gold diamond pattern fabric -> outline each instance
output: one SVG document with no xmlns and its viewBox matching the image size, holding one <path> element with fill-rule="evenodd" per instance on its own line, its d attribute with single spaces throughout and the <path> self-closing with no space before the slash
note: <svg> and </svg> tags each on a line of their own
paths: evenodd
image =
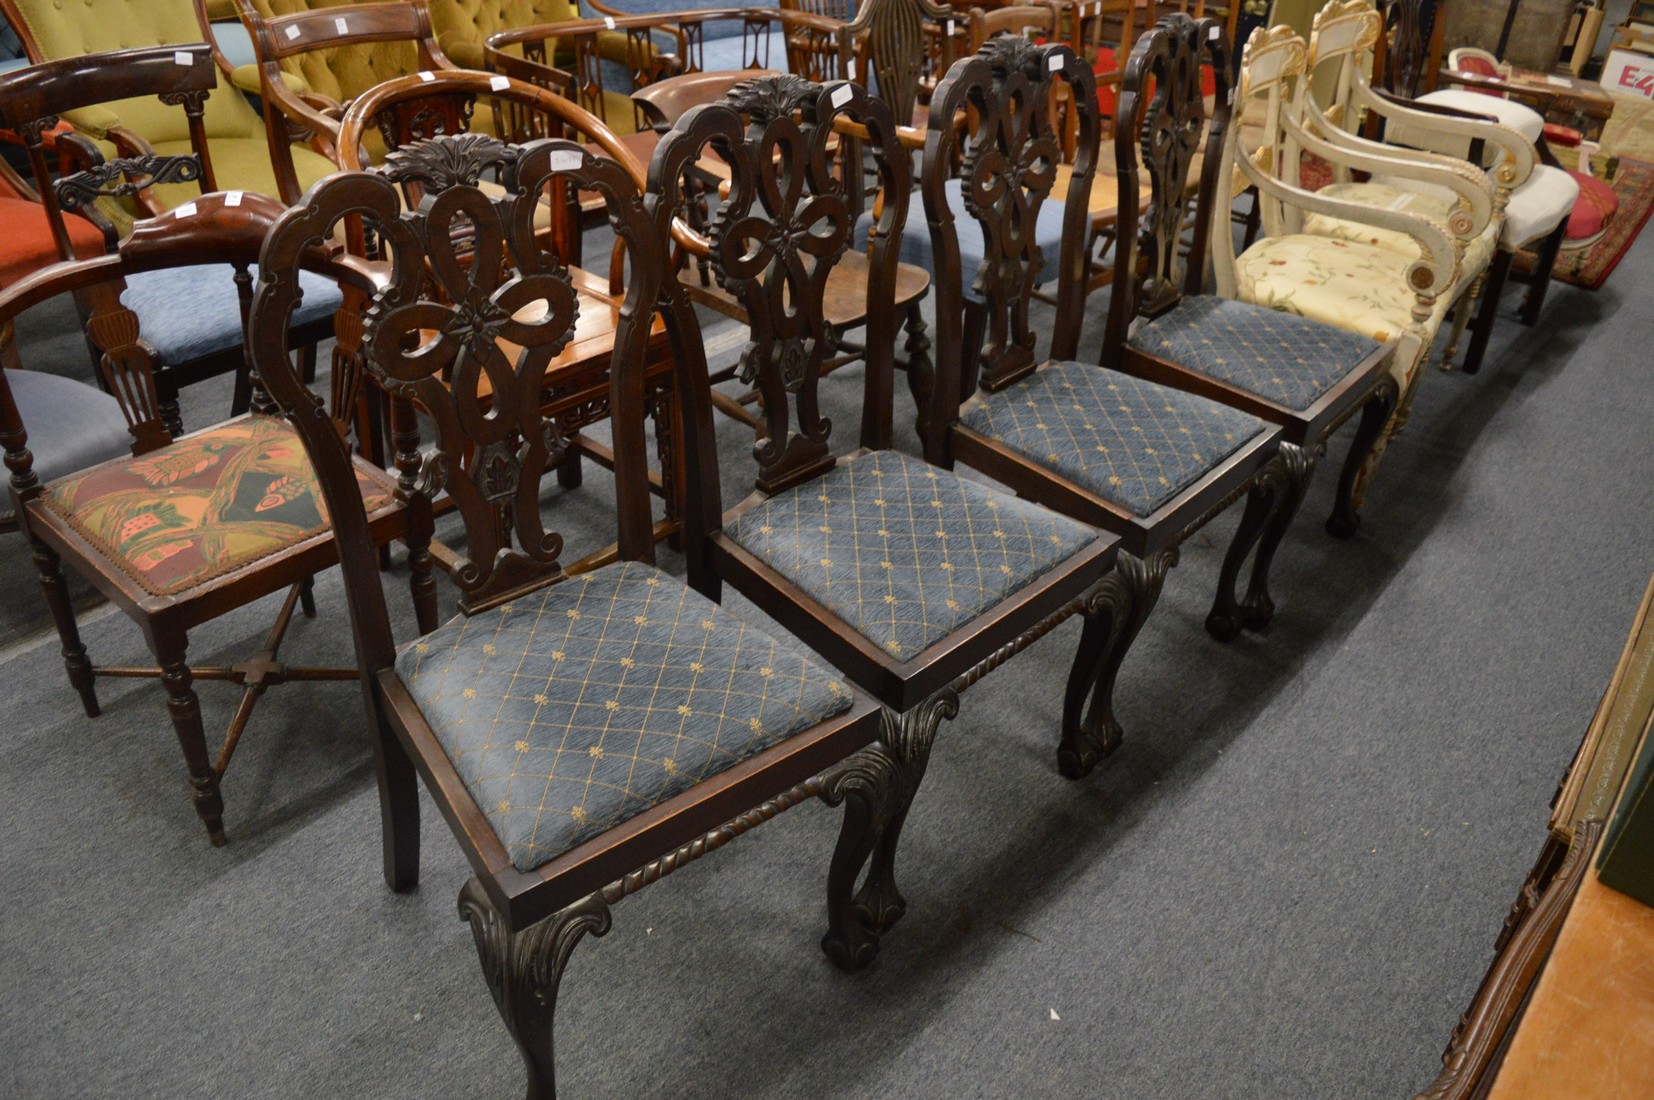
<svg viewBox="0 0 1654 1100">
<path fill-rule="evenodd" d="M 1138 324 L 1127 341 L 1133 347 L 1180 366 L 1193 369 L 1293 410 L 1306 409 L 1381 347 L 1366 336 L 1249 303 L 1212 296 L 1185 297 L 1172 311 Z"/>
<path fill-rule="evenodd" d="M 835 674 L 650 566 L 626 561 L 566 580 L 485 613 L 457 618 L 401 650 L 396 668 L 447 754 L 520 870 L 528 871 L 851 706 L 852 695 Z"/>
<path fill-rule="evenodd" d="M 1152 513 L 1268 427 L 1262 420 L 1213 401 L 1102 367 L 1054 361 L 1021 382 L 997 393 L 981 395 L 962 412 L 961 424 L 1141 517 Z"/>
<path fill-rule="evenodd" d="M 1098 531 L 1006 493 L 893 451 L 878 451 L 841 461 L 828 474 L 771 498 L 731 522 L 725 533 L 845 621 L 862 636 L 900 659 L 908 659 L 975 619 L 1099 537 Z"/>
</svg>

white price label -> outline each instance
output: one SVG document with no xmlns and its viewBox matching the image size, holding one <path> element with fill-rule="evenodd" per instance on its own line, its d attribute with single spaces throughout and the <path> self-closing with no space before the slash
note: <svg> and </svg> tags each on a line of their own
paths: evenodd
<svg viewBox="0 0 1654 1100">
<path fill-rule="evenodd" d="M 502 75 L 495 75 L 490 80 L 490 90 L 497 92 L 501 92 L 507 90 L 509 86 L 509 79 Z"/>
<path fill-rule="evenodd" d="M 611 31 L 616 30 L 616 22 L 614 17 L 610 16 L 604 16 L 604 24 L 606 28 Z"/>
<path fill-rule="evenodd" d="M 295 40 L 301 35 L 301 30 L 299 26 L 295 25 L 290 25 L 286 27 L 284 32 L 287 39 L 291 40 Z"/>
<path fill-rule="evenodd" d="M 836 88 L 831 95 L 830 100 L 832 107 L 836 109 L 844 106 L 853 96 L 853 87 L 846 83 Z"/>
<path fill-rule="evenodd" d="M 174 213 L 176 218 L 180 220 L 192 217 L 197 213 L 197 208 L 195 202 L 189 202 L 181 205 L 175 209 Z"/>
<path fill-rule="evenodd" d="M 433 73 L 429 71 L 421 71 L 418 75 L 420 80 L 427 83 L 436 81 Z"/>
<path fill-rule="evenodd" d="M 1222 33 L 1221 27 L 1214 25 L 1209 29 L 1208 36 L 1208 40 L 1216 40 L 1220 38 Z"/>
<path fill-rule="evenodd" d="M 345 17 L 337 17 L 334 21 L 336 31 L 340 34 L 348 34 L 348 25 Z"/>
<path fill-rule="evenodd" d="M 1054 72 L 1062 69 L 1064 62 L 1061 53 L 1052 53 L 1048 58 L 1048 70 Z"/>
<path fill-rule="evenodd" d="M 953 37 L 955 33 L 955 21 L 950 19 L 945 22 L 945 33 L 947 37 Z"/>
<path fill-rule="evenodd" d="M 193 67 L 194 61 L 194 56 L 190 53 L 186 51 L 176 51 L 173 56 L 173 60 L 175 65 L 183 67 Z"/>
<path fill-rule="evenodd" d="M 857 76 L 857 66 L 855 57 L 851 57 L 848 61 L 846 69 L 847 79 L 854 81 Z"/>
<path fill-rule="evenodd" d="M 551 153 L 550 165 L 553 171 L 567 171 L 577 169 L 581 166 L 584 158 L 581 152 L 573 150 L 558 150 Z"/>
<path fill-rule="evenodd" d="M 225 207 L 239 207 L 242 203 L 244 192 L 238 190 L 227 192 L 224 202 Z"/>
</svg>

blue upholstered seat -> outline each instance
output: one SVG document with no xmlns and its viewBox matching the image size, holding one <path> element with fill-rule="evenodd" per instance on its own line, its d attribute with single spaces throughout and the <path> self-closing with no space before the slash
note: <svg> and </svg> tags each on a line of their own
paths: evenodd
<svg viewBox="0 0 1654 1100">
<path fill-rule="evenodd" d="M 158 350 L 160 364 L 181 364 L 240 346 L 244 332 L 233 266 L 216 263 L 129 275 L 121 301 L 138 316 L 141 336 Z M 343 302 L 339 285 L 323 277 L 304 271 L 299 278 L 304 297 L 293 315 L 295 326 L 332 316 Z M 249 268 L 256 283 L 257 266 Z"/>
<path fill-rule="evenodd" d="M 401 650 L 396 669 L 459 773 L 520 870 L 529 870 L 850 706 L 851 694 L 835 675 L 652 567 L 628 562 L 603 567 L 472 617 L 460 616 Z"/>
<path fill-rule="evenodd" d="M 28 437 L 27 444 L 34 457 L 33 471 L 43 484 L 90 467 L 128 453 L 133 440 L 117 399 L 91 385 L 49 373 L 30 370 L 9 370 L 4 374 Z M 12 511 L 9 493 L 0 504 L 0 513 L 8 514 Z"/>
<path fill-rule="evenodd" d="M 1262 420 L 1213 401 L 1108 369 L 1072 362 L 1046 364 L 1026 380 L 996 393 L 981 395 L 962 411 L 961 424 L 1139 516 L 1149 515 L 1268 427 Z"/>
<path fill-rule="evenodd" d="M 965 207 L 961 181 L 957 178 L 947 180 L 944 186 L 948 206 L 954 216 L 965 295 L 974 297 L 973 283 L 985 253 L 984 237 L 980 223 Z M 1064 204 L 1048 199 L 1041 204 L 1037 219 L 1035 236 L 1043 261 L 1035 277 L 1036 285 L 1042 285 L 1057 276 L 1063 235 Z M 909 213 L 899 251 L 899 261 L 936 273 L 929 225 L 922 210 L 916 203 Z M 870 210 L 859 218 L 855 238 L 859 244 L 865 244 L 874 216 Z"/>
<path fill-rule="evenodd" d="M 1381 346 L 1368 337 L 1281 311 L 1215 296 L 1187 297 L 1170 312 L 1138 325 L 1127 340 L 1130 346 L 1176 364 L 1193 369 L 1295 411 L 1306 409 Z"/>
<path fill-rule="evenodd" d="M 893 451 L 878 451 L 840 462 L 827 475 L 781 493 L 740 516 L 725 529 L 729 536 L 873 642 L 899 658 L 910 658 L 979 616 L 1100 536 L 1093 529 L 1005 493 Z"/>
</svg>

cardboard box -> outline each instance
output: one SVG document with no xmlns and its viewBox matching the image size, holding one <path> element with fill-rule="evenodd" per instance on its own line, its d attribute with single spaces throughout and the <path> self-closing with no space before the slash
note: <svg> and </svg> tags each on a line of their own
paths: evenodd
<svg viewBox="0 0 1654 1100">
<path fill-rule="evenodd" d="M 1613 95 L 1631 95 L 1654 99 L 1654 57 L 1639 53 L 1616 49 L 1610 52 L 1604 66 L 1600 81 L 1604 89 Z"/>
</svg>

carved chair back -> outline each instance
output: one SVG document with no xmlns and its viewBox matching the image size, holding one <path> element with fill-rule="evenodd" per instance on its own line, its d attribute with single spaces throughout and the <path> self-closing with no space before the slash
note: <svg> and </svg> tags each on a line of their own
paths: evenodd
<svg viewBox="0 0 1654 1100">
<path fill-rule="evenodd" d="M 218 78 L 208 45 L 164 46 L 49 61 L 0 77 L 0 127 L 21 137 L 39 196 L 62 259 L 78 259 L 63 217 L 65 210 L 83 214 L 104 230 L 109 247 L 115 243 L 115 227 L 98 208 L 99 202 L 135 198 L 152 185 L 198 181 L 202 192 L 213 190 L 212 168 L 203 121 L 204 106 Z M 152 154 L 106 159 L 97 146 L 76 132 L 52 133 L 64 113 L 138 97 L 150 97 L 184 109 L 192 146 L 191 153 L 163 156 Z M 69 149 L 69 160 L 85 167 L 56 180 L 47 155 L 49 139 L 60 153 Z"/>
<path fill-rule="evenodd" d="M 1237 111 L 1260 120 L 1258 128 L 1231 127 L 1225 157 L 1247 158 L 1262 175 L 1298 187 L 1301 153 L 1296 127 L 1289 126 L 1298 84 L 1308 79 L 1308 44 L 1289 26 L 1281 25 L 1255 31 L 1244 47 L 1239 81 L 1234 100 Z M 1257 202 L 1263 236 L 1277 236 L 1301 230 L 1303 214 L 1298 208 L 1260 191 Z M 1247 148 L 1242 135 L 1259 138 L 1256 148 Z M 1232 185 L 1237 191 L 1245 185 L 1238 174 Z M 1261 110 L 1253 110 L 1254 100 L 1262 104 Z"/>
<path fill-rule="evenodd" d="M 1205 262 L 1214 219 L 1227 224 L 1225 194 L 1220 185 L 1221 157 L 1206 156 L 1197 192 L 1191 197 L 1188 172 L 1205 135 L 1212 149 L 1222 148 L 1231 117 L 1229 45 L 1220 22 L 1175 13 L 1165 16 L 1139 40 L 1128 60 L 1122 81 L 1119 117 L 1123 132 L 1114 147 L 1121 200 L 1113 286 L 1103 348 L 1104 362 L 1118 362 L 1131 324 L 1138 317 L 1154 317 L 1174 307 L 1185 294 L 1201 294 L 1205 279 Z M 1209 126 L 1202 88 L 1203 66 L 1217 82 Z M 1151 199 L 1143 213 L 1125 197 L 1139 195 L 1143 168 L 1147 171 Z M 1184 227 L 1193 223 L 1193 242 L 1185 251 L 1182 241 Z"/>
<path fill-rule="evenodd" d="M 836 20 L 843 22 L 847 22 L 854 18 L 858 6 L 855 0 L 780 0 L 779 8 L 785 11 L 794 11 Z"/>
<path fill-rule="evenodd" d="M 297 270 L 308 254 L 325 245 L 345 218 L 359 217 L 374 227 L 387 266 L 368 312 L 362 359 L 374 382 L 398 399 L 419 405 L 434 426 L 433 448 L 420 457 L 410 490 L 420 498 L 446 492 L 466 528 L 466 551 L 452 571 L 465 613 L 480 611 L 562 578 L 562 538 L 545 526 L 538 499 L 543 476 L 560 459 L 565 442 L 541 408 L 546 369 L 574 333 L 580 302 L 567 269 L 534 239 L 535 206 L 553 180 L 603 194 L 614 230 L 630 249 L 627 295 L 618 310 L 611 375 L 619 553 L 623 559 L 652 561 L 642 386 L 645 340 L 658 307 L 678 337 L 698 344 L 692 312 L 675 297 L 662 255 L 664 235 L 646 212 L 631 176 L 621 165 L 572 142 L 551 138 L 516 147 L 483 134 L 427 138 L 391 155 L 382 169 L 332 176 L 280 220 L 265 244 L 252 323 L 255 362 L 299 434 L 313 462 L 340 546 L 360 665 L 366 676 L 393 665 L 395 653 L 365 514 L 353 487 L 350 459 L 336 431 L 288 364 L 282 335 L 297 297 Z M 398 187 L 417 178 L 427 199 L 418 209 L 404 211 Z M 491 196 L 476 185 L 489 174 L 500 178 L 504 193 Z M 470 263 L 460 256 L 455 241 L 468 240 Z"/>
<path fill-rule="evenodd" d="M 838 28 L 839 74 L 863 84 L 888 103 L 899 125 L 911 125 L 917 104 L 927 100 L 936 80 L 953 65 L 956 39 L 961 29 L 952 7 L 927 0 L 863 0 L 853 19 Z"/>
<path fill-rule="evenodd" d="M 820 414 L 817 396 L 823 368 L 838 346 L 825 317 L 829 276 L 848 251 L 861 207 L 856 191 L 836 168 L 840 129 L 856 129 L 880 178 L 884 198 L 873 236 L 866 288 L 866 368 L 860 441 L 864 448 L 885 449 L 891 442 L 894 364 L 896 261 L 911 189 L 911 165 L 899 142 L 889 105 L 849 82 L 820 85 L 789 74 L 746 82 L 719 102 L 691 109 L 662 141 L 650 168 L 650 200 L 668 215 L 683 203 L 686 173 L 709 147 L 729 165 L 730 189 L 710 228 L 710 260 L 719 284 L 747 309 L 751 334 L 741 357 L 740 376 L 762 394 L 763 418 L 754 446 L 758 489 L 771 494 L 826 472 L 837 461 L 829 446 L 830 422 Z M 686 522 L 693 540 L 714 533 L 721 521 L 715 444 L 711 430 L 710 395 L 702 352 L 691 348 L 693 358 L 680 357 L 676 366 L 689 466 Z"/>
<path fill-rule="evenodd" d="M 1001 390 L 1036 367 L 1035 333 L 1029 319 L 1029 304 L 1045 260 L 1036 231 L 1043 204 L 1049 200 L 1063 203 L 1063 232 L 1051 353 L 1055 358 L 1073 359 L 1083 319 L 1090 195 L 1099 145 L 1099 117 L 1093 72 L 1067 44 L 1039 45 L 1015 34 L 990 38 L 976 53 L 955 63 L 938 87 L 932 103 L 920 182 L 935 260 L 937 377 L 931 423 L 948 424 L 957 418 L 959 405 L 979 388 Z M 980 226 L 984 256 L 976 272 L 962 270 L 958 229 L 947 186 L 956 165 L 965 210 Z M 1071 105 L 1065 113 L 1075 124 L 1075 153 L 1065 192 L 1056 194 L 1064 157 L 1064 135 L 1056 113 L 1060 103 Z"/>
<path fill-rule="evenodd" d="M 1324 73 L 1331 73 L 1330 89 L 1324 100 L 1312 93 L 1309 80 L 1301 84 L 1301 95 L 1315 99 L 1322 115 L 1331 123 L 1351 133 L 1357 133 L 1361 122 L 1354 100 L 1357 85 L 1369 85 L 1377 44 L 1383 36 L 1384 20 L 1370 0 L 1335 0 L 1316 14 L 1309 40 L 1309 71 L 1312 77 Z"/>
</svg>

